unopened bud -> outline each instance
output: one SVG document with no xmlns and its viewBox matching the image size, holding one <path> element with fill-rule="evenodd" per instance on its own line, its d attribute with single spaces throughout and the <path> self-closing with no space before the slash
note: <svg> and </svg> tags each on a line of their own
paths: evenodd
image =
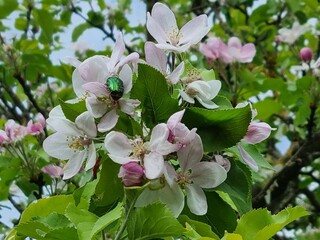
<svg viewBox="0 0 320 240">
<path fill-rule="evenodd" d="M 305 62 L 309 62 L 311 61 L 313 57 L 313 53 L 311 49 L 307 47 L 305 47 L 301 49 L 300 52 L 300 58 L 303 59 L 301 60 Z"/>
<path fill-rule="evenodd" d="M 123 178 L 122 179 L 123 184 L 127 187 L 134 186 L 138 186 L 142 185 L 144 178 L 144 170 L 143 166 L 136 162 L 128 162 L 130 163 L 123 164 L 120 169 L 118 176 L 119 177 Z"/>
</svg>

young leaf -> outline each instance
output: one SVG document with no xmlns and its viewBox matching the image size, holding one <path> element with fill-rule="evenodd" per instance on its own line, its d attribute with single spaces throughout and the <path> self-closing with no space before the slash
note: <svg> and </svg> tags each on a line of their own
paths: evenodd
<svg viewBox="0 0 320 240">
<path fill-rule="evenodd" d="M 178 221 L 173 215 L 168 208 L 164 205 L 160 203 L 155 203 L 144 207 L 135 209 L 130 215 L 127 224 L 128 239 L 133 240 L 154 239 L 172 236 L 177 236 L 181 235 L 184 231 L 184 229 Z"/>
<path fill-rule="evenodd" d="M 84 186 L 76 190 L 73 194 L 75 201 L 76 206 L 79 208 L 86 209 L 86 210 L 89 209 L 90 201 L 91 201 L 91 197 L 94 195 L 96 186 L 98 182 L 98 180 L 94 180 L 94 181 L 89 182 Z"/>
<path fill-rule="evenodd" d="M 82 23 L 75 27 L 72 33 L 72 42 L 76 42 L 81 35 L 86 29 L 90 28 L 90 25 L 87 23 Z"/>
<path fill-rule="evenodd" d="M 152 67 L 148 65 L 144 64 L 138 64 L 138 77 L 132 89 L 131 94 L 131 98 L 140 100 L 142 109 L 142 119 L 144 120 L 148 127 L 152 128 L 152 127 L 161 122 L 166 122 L 169 117 L 174 113 L 178 111 L 178 101 L 170 96 L 167 83 L 165 78 L 159 71 Z"/>
<path fill-rule="evenodd" d="M 204 147 L 205 151 L 215 151 L 230 147 L 234 145 L 242 139 L 245 135 L 247 131 L 249 124 L 251 120 L 251 110 L 249 105 L 245 106 L 247 107 L 242 108 L 219 110 L 209 110 L 201 108 L 194 108 L 196 107 L 187 108 L 182 121 L 184 123 L 190 128 L 197 128 L 197 132 L 201 137 Z"/>
<path fill-rule="evenodd" d="M 249 240 L 268 240 L 279 231 L 288 224 L 297 219 L 301 217 L 309 215 L 309 214 L 304 208 L 300 206 L 290 207 L 283 210 L 276 215 L 272 215 L 267 209 L 261 209 L 253 210 L 247 213 L 240 218 L 238 225 L 234 233 L 240 234 L 244 239 Z"/>
</svg>

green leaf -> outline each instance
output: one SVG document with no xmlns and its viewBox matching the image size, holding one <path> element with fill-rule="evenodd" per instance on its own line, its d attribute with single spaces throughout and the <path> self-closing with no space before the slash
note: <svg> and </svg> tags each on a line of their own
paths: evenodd
<svg viewBox="0 0 320 240">
<path fill-rule="evenodd" d="M 241 235 L 232 233 L 228 233 L 226 232 L 224 236 L 221 240 L 244 240 Z"/>
<path fill-rule="evenodd" d="M 76 190 L 73 194 L 75 201 L 76 206 L 79 208 L 85 209 L 88 210 L 90 205 L 91 199 L 92 196 L 94 195 L 96 186 L 98 182 L 98 180 L 94 180 L 94 181 L 89 182 L 84 186 Z"/>
<path fill-rule="evenodd" d="M 30 237 L 37 239 L 43 239 L 44 235 L 51 229 L 43 223 L 34 221 L 32 221 L 30 222 L 20 224 L 15 228 L 19 235 L 22 235 Z"/>
<path fill-rule="evenodd" d="M 70 227 L 64 226 L 59 228 L 51 230 L 45 235 L 44 240 L 55 240 L 64 239 L 73 240 L 77 240 L 79 239 L 77 233 L 76 229 L 74 227 Z"/>
<path fill-rule="evenodd" d="M 65 214 L 68 219 L 75 224 L 78 234 L 80 240 L 86 240 L 90 239 L 91 232 L 98 218 L 96 215 L 84 209 L 80 209 L 78 208 L 73 204 L 69 204 L 69 205 L 66 210 Z"/>
<path fill-rule="evenodd" d="M 166 122 L 169 117 L 178 110 L 178 102 L 176 99 L 172 99 L 169 93 L 168 86 L 165 78 L 159 71 L 152 67 L 148 65 L 144 64 L 138 64 L 138 77 L 132 89 L 131 94 L 131 98 L 140 100 L 142 109 L 142 119 L 146 122 L 147 126 L 151 128 L 157 124 L 162 122 Z"/>
<path fill-rule="evenodd" d="M 178 219 L 180 223 L 184 225 L 189 224 L 195 232 L 196 231 L 200 236 L 205 237 L 211 237 L 211 238 L 219 240 L 220 238 L 213 232 L 212 232 L 211 228 L 208 224 L 190 219 L 188 216 L 184 215 L 180 215 Z"/>
<path fill-rule="evenodd" d="M 65 102 L 60 99 L 59 98 L 59 102 L 63 112 L 66 118 L 73 122 L 75 121 L 76 117 L 87 110 L 86 108 L 85 101 L 83 100 L 76 103 L 69 103 Z"/>
<path fill-rule="evenodd" d="M 257 118 L 261 120 L 265 120 L 267 119 L 274 114 L 278 113 L 282 111 L 282 105 L 278 102 L 275 100 L 270 98 L 266 98 L 266 99 L 253 104 L 253 108 L 256 109 L 258 113 Z"/>
<path fill-rule="evenodd" d="M 201 108 L 194 108 L 196 107 L 187 108 L 182 121 L 190 128 L 197 128 L 197 132 L 201 137 L 204 147 L 205 151 L 215 151 L 230 147 L 234 145 L 242 139 L 245 135 L 247 131 L 249 124 L 251 120 L 251 110 L 249 105 L 243 108 L 219 110 L 209 110 Z"/>
<path fill-rule="evenodd" d="M 52 38 L 54 31 L 54 27 L 53 14 L 44 9 L 34 9 L 32 12 L 37 20 L 37 22 L 40 26 L 42 30 L 40 40 L 40 42 L 47 44 L 51 44 L 52 42 Z"/>
<path fill-rule="evenodd" d="M 34 218 L 34 221 L 39 222 L 44 224 L 51 229 L 54 229 L 64 227 L 73 227 L 73 225 L 64 215 L 54 212 L 44 218 Z"/>
<path fill-rule="evenodd" d="M 98 219 L 94 225 L 90 234 L 90 237 L 87 239 L 93 239 L 94 235 L 95 236 L 105 228 L 112 223 L 120 218 L 122 214 L 123 208 L 121 203 L 118 203 L 118 204 L 115 208 Z"/>
<path fill-rule="evenodd" d="M 123 197 L 123 186 L 121 182 L 121 180 L 118 176 L 120 165 L 112 161 L 109 157 L 105 156 L 104 155 L 104 159 L 100 173 L 99 182 L 97 183 L 95 195 L 96 193 L 96 196 L 95 205 L 100 206 L 107 206 L 112 204 Z"/>
<path fill-rule="evenodd" d="M 252 199 L 251 186 L 252 188 L 251 172 L 242 162 L 236 161 L 230 159 L 231 167 L 227 175 L 227 179 L 214 190 L 222 191 L 228 194 L 235 205 L 240 214 L 242 215 L 252 209 Z"/>
<path fill-rule="evenodd" d="M 144 207 L 135 209 L 130 215 L 127 223 L 128 239 L 133 240 L 154 239 L 172 236 L 177 236 L 181 235 L 184 231 L 184 229 L 178 221 L 164 204 L 159 203 L 155 203 Z"/>
<path fill-rule="evenodd" d="M 234 211 L 231 206 L 221 199 L 221 197 L 215 192 L 205 192 L 207 200 L 208 206 L 208 210 L 206 214 L 202 216 L 199 216 L 192 213 L 190 211 L 186 206 L 182 214 L 185 214 L 192 219 L 201 222 L 205 223 L 211 226 L 213 232 L 217 234 L 220 237 L 222 237 L 225 231 L 232 232 L 235 230 L 237 223 L 237 217 Z"/>
<path fill-rule="evenodd" d="M 269 239 L 288 224 L 297 219 L 301 217 L 309 215 L 309 214 L 304 208 L 300 206 L 290 207 L 283 210 L 276 215 L 272 215 L 267 209 L 261 209 L 253 210 L 247 213 L 240 218 L 238 225 L 234 233 L 240 234 L 244 239 L 249 240 L 267 240 Z"/>
<path fill-rule="evenodd" d="M 16 0 L 9 0 L 11 1 L 5 0 L 0 0 L 0 19 L 3 19 L 10 15 L 12 11 L 13 12 L 18 6 L 18 1 Z"/>
<path fill-rule="evenodd" d="M 53 212 L 60 214 L 64 214 L 65 210 L 69 204 L 74 202 L 72 195 L 60 195 L 58 196 L 54 196 L 49 198 L 41 199 L 36 202 L 30 204 L 24 211 L 21 216 L 21 218 L 19 224 L 21 224 L 30 221 L 32 218 L 37 217 L 45 217 L 52 213 Z"/>
<path fill-rule="evenodd" d="M 83 32 L 89 28 L 90 28 L 90 25 L 87 23 L 83 23 L 75 27 L 72 33 L 72 42 L 76 42 Z"/>
</svg>

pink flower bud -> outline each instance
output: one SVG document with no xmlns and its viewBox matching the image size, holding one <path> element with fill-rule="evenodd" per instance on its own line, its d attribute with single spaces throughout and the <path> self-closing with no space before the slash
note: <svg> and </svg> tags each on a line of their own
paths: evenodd
<svg viewBox="0 0 320 240">
<path fill-rule="evenodd" d="M 29 121 L 26 128 L 27 132 L 28 133 L 32 135 L 36 135 L 42 133 L 45 127 L 46 121 L 45 123 L 45 119 L 41 113 L 38 113 L 36 116 L 37 123 L 36 121 L 35 123 L 31 120 Z"/>
<path fill-rule="evenodd" d="M 213 161 L 217 163 L 223 167 L 227 172 L 230 170 L 231 165 L 229 160 L 220 155 L 214 155 Z"/>
<path fill-rule="evenodd" d="M 305 47 L 301 49 L 300 52 L 300 56 L 301 60 L 305 62 L 309 62 L 311 61 L 313 57 L 313 53 L 311 49 L 307 47 Z"/>
<path fill-rule="evenodd" d="M 45 166 L 41 168 L 42 172 L 46 173 L 50 176 L 54 178 L 61 178 L 63 174 L 63 168 L 55 165 L 54 164 L 50 164 L 50 165 Z"/>
<path fill-rule="evenodd" d="M 243 141 L 244 141 L 251 144 L 256 144 L 266 139 L 270 136 L 272 130 L 275 130 L 275 128 L 271 128 L 270 125 L 264 122 L 251 122 L 248 128 L 248 129 L 247 133 L 243 139 Z"/>
<path fill-rule="evenodd" d="M 144 168 L 139 163 L 135 162 L 129 162 L 127 163 L 122 165 L 119 172 L 118 177 L 121 177 L 122 179 L 123 184 L 127 187 L 134 186 L 138 186 L 142 184 L 144 179 Z"/>
</svg>

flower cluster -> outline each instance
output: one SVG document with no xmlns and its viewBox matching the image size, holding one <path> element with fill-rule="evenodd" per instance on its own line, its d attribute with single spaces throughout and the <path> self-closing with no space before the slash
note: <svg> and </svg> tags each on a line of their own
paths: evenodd
<svg viewBox="0 0 320 240">
<path fill-rule="evenodd" d="M 211 37 L 205 43 L 201 44 L 199 49 L 201 53 L 205 56 L 208 62 L 213 62 L 211 61 L 219 60 L 226 64 L 229 64 L 234 62 L 247 63 L 251 62 L 256 53 L 256 49 L 253 43 L 249 43 L 242 46 L 240 39 L 236 37 L 231 37 L 226 45 L 221 39 L 216 37 Z"/>
<path fill-rule="evenodd" d="M 216 109 L 220 107 L 212 101 L 218 94 L 221 88 L 221 82 L 212 77 L 208 79 L 199 71 L 182 58 L 180 54 L 199 42 L 209 31 L 206 14 L 196 17 L 179 29 L 173 12 L 164 4 L 156 3 L 151 12 L 147 16 L 147 29 L 157 42 L 145 42 L 145 61 L 139 59 L 139 55 L 135 52 L 124 57 L 125 46 L 122 34 L 118 35 L 111 56 L 93 56 L 81 62 L 76 59 L 67 60 L 75 67 L 72 77 L 73 88 L 78 98 L 69 104 L 84 103 L 86 110 L 73 118 L 67 115 L 62 105 L 55 107 L 50 113 L 47 124 L 54 133 L 47 138 L 43 144 L 44 149 L 50 156 L 63 160 L 68 160 L 63 170 L 51 167 L 43 170 L 55 177 L 63 175 L 63 179 L 69 179 L 76 175 L 82 168 L 86 171 L 97 166 L 97 149 L 105 151 L 111 160 L 121 165 L 118 175 L 125 187 L 144 187 L 143 191 L 137 200 L 136 207 L 143 206 L 159 200 L 165 203 L 175 216 L 179 215 L 184 207 L 185 195 L 191 212 L 198 215 L 206 214 L 208 208 L 204 189 L 211 189 L 216 187 L 226 180 L 231 163 L 221 155 L 207 154 L 204 150 L 201 137 L 197 133 L 197 128 L 190 129 L 182 122 L 185 111 L 184 107 L 199 103 L 205 109 Z M 153 67 L 163 74 L 168 84 L 168 89 L 172 90 L 172 95 L 179 99 L 179 106 L 180 110 L 174 113 L 164 122 L 157 122 L 151 127 L 140 118 L 143 113 L 143 107 L 139 99 L 131 99 L 130 95 L 133 84 L 133 75 L 137 74 L 137 62 L 143 62 Z M 217 51 L 217 57 L 222 57 L 227 64 L 236 61 L 243 62 L 251 62 L 256 50 L 252 44 L 247 44 L 242 47 L 238 38 L 230 38 L 228 45 Z M 122 132 L 117 124 L 124 115 L 128 119 L 141 123 L 141 132 L 135 133 Z M 252 134 L 259 133 L 259 125 L 252 123 L 246 136 L 243 141 L 256 142 L 262 138 L 252 140 Z M 202 50 L 209 49 L 209 45 L 202 45 Z"/>
<path fill-rule="evenodd" d="M 35 117 L 35 122 L 34 120 L 30 120 L 27 124 L 26 126 L 18 124 L 14 120 L 10 119 L 5 123 L 4 130 L 0 130 L 0 145 L 14 144 L 19 141 L 20 141 L 27 135 L 37 135 L 43 133 L 45 126 L 45 119 L 42 114 L 38 113 Z"/>
</svg>

